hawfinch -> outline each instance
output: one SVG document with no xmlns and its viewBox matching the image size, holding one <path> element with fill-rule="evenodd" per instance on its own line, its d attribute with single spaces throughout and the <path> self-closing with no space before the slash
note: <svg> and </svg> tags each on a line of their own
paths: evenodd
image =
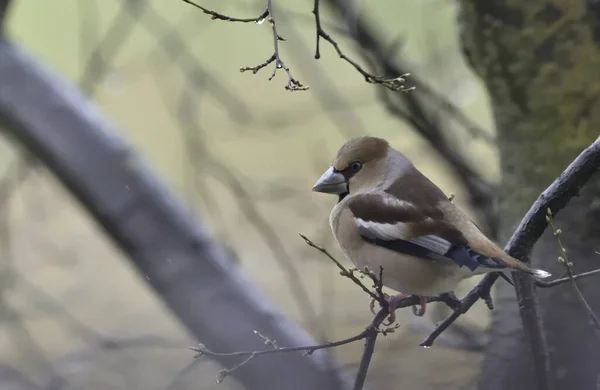
<svg viewBox="0 0 600 390">
<path fill-rule="evenodd" d="M 365 136 L 347 141 L 338 152 L 332 164 L 314 185 L 313 191 L 339 195 L 339 201 L 332 209 L 329 220 L 335 238 L 345 255 L 357 268 L 362 269 L 366 266 L 373 271 L 383 268 L 383 285 L 401 293 L 388 298 L 390 313 L 394 312 L 397 303 L 409 294 L 420 296 L 420 308 L 413 307 L 414 314 L 420 316 L 425 313 L 426 297 L 452 292 L 460 281 L 474 275 L 508 269 L 526 272 L 537 278 L 544 278 L 550 276 L 549 272 L 530 268 L 520 261 L 508 255 L 484 235 L 468 217 L 433 183 L 426 177 L 400 152 L 392 148 L 385 139 Z"/>
</svg>

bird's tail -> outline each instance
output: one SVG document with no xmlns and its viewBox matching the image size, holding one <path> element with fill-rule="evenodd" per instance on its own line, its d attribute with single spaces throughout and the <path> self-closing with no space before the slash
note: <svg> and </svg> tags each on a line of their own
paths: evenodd
<svg viewBox="0 0 600 390">
<path fill-rule="evenodd" d="M 551 275 L 550 273 L 544 270 L 532 268 L 529 267 L 519 260 L 506 254 L 500 259 L 505 263 L 507 267 L 524 272 L 531 274 L 534 278 L 539 279 L 544 279 L 550 277 Z"/>
</svg>

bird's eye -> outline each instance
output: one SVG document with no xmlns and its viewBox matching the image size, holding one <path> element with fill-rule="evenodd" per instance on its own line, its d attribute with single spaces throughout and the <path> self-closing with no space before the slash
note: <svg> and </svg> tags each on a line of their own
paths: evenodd
<svg viewBox="0 0 600 390">
<path fill-rule="evenodd" d="M 357 161 L 355 162 L 354 162 L 350 165 L 350 169 L 354 172 L 358 172 L 362 167 L 362 163 Z"/>
</svg>

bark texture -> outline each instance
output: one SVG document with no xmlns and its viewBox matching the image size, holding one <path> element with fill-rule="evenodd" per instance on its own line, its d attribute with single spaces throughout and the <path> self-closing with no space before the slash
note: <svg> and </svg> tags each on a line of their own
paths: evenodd
<svg viewBox="0 0 600 390">
<path fill-rule="evenodd" d="M 461 40 L 467 61 L 488 87 L 497 127 L 503 177 L 501 193 L 501 238 L 505 240 L 534 200 L 557 176 L 580 151 L 593 142 L 600 132 L 600 2 L 580 0 L 486 0 L 461 0 L 460 7 Z M 549 353 L 552 387 L 556 389 L 595 389 L 600 382 L 600 340 L 570 284 L 537 292 Z M 514 289 L 501 281 L 496 290 L 496 309 L 493 313 L 491 342 L 487 348 L 480 385 L 480 389 L 532 389 L 536 386 L 531 355 L 523 333 Z M 600 256 L 594 253 L 600 249 L 600 178 L 596 176 L 554 221 L 563 231 L 563 240 L 578 273 L 600 267 Z M 563 270 L 557 262 L 558 247 L 553 236 L 547 231 L 534 250 L 533 263 L 559 276 Z M 600 283 L 596 278 L 579 282 L 581 290 L 594 311 L 600 315 Z"/>
</svg>

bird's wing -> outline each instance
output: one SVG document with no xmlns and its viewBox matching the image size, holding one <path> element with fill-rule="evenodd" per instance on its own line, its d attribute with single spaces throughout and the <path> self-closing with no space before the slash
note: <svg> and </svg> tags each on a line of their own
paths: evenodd
<svg viewBox="0 0 600 390">
<path fill-rule="evenodd" d="M 505 264 L 501 260 L 481 255 L 469 247 L 467 241 L 460 230 L 445 220 L 443 211 L 437 207 L 437 203 L 431 204 L 422 202 L 418 204 L 411 200 L 403 200 L 387 192 L 373 192 L 353 196 L 347 204 L 354 217 L 354 221 L 362 238 L 371 243 L 401 253 L 447 263 L 454 263 L 460 266 L 467 266 L 471 271 L 480 266 L 495 268 L 504 268 Z"/>
</svg>

